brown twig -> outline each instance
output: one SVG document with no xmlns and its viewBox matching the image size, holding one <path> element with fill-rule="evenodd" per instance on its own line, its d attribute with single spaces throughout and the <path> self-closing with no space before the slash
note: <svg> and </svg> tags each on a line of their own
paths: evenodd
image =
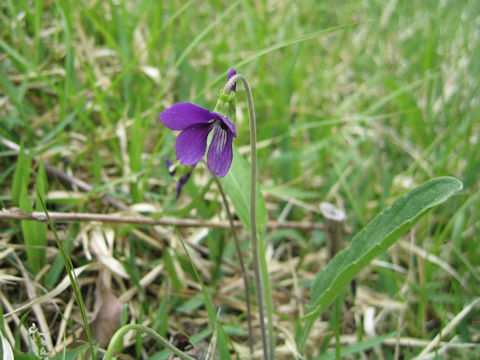
<svg viewBox="0 0 480 360">
<path fill-rule="evenodd" d="M 50 212 L 52 221 L 57 222 L 67 222 L 88 221 L 115 224 L 163 225 L 167 225 L 183 227 L 203 227 L 229 229 L 230 227 L 228 221 L 215 221 L 188 219 L 170 218 L 155 219 L 147 217 L 134 216 L 130 217 L 113 214 L 71 213 L 66 213 Z M 93 190 L 92 186 L 81 180 L 65 173 L 45 161 L 43 163 L 47 172 L 63 181 L 71 184 L 85 192 L 89 192 Z M 286 221 L 269 221 L 266 226 L 270 229 L 295 229 L 307 231 L 324 229 L 323 224 L 302 222 Z M 16 209 L 2 209 L 0 212 L 0 219 L 7 220 L 33 220 L 45 222 L 46 218 L 45 214 L 34 212 L 29 214 Z M 103 201 L 123 211 L 130 211 L 129 206 L 106 195 L 102 197 Z M 17 152 L 21 149 L 19 145 L 7 139 L 0 136 L 0 143 L 9 149 Z M 235 227 L 242 227 L 241 221 L 234 221 Z M 40 159 L 36 157 L 33 159 L 38 162 Z M 26 150 L 24 154 L 29 154 Z"/>
<path fill-rule="evenodd" d="M 114 214 L 76 213 L 48 212 L 52 221 L 57 223 L 76 222 L 95 222 L 111 224 L 126 224 L 149 225 L 159 225 L 185 227 L 205 227 L 212 228 L 229 229 L 230 225 L 228 221 L 220 221 L 176 218 L 162 218 L 156 219 L 148 217 L 138 216 L 129 216 Z M 37 212 L 27 213 L 15 207 L 10 209 L 0 209 L 0 220 L 31 220 L 44 222 L 47 220 L 44 212 Z M 268 221 L 267 226 L 270 229 L 296 229 L 308 231 L 313 230 L 324 230 L 323 224 L 291 221 Z M 234 221 L 234 227 L 243 227 L 240 221 Z"/>
</svg>

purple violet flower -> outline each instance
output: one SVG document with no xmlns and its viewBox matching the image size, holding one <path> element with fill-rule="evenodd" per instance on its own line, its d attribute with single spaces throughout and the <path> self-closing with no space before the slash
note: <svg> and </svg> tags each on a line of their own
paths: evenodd
<svg viewBox="0 0 480 360">
<path fill-rule="evenodd" d="M 175 177 L 178 178 L 178 183 L 176 189 L 177 200 L 180 196 L 183 187 L 187 182 L 190 178 L 193 171 L 195 167 L 195 164 L 193 167 L 188 170 L 190 171 L 184 172 L 179 176 Z M 172 163 L 169 158 L 165 157 L 164 160 L 168 172 L 169 172 L 170 176 L 174 177 L 176 175 L 177 171 L 178 161 L 177 164 Z"/>
<path fill-rule="evenodd" d="M 207 150 L 207 139 L 211 131 L 214 131 L 207 155 L 207 163 L 212 173 L 224 177 L 230 168 L 233 157 L 232 145 L 233 139 L 236 135 L 235 126 L 226 116 L 216 112 L 212 112 L 208 110 L 191 103 L 176 103 L 171 107 L 164 110 L 159 116 L 160 121 L 168 128 L 172 130 L 182 130 L 177 138 L 175 146 L 176 154 L 178 161 L 185 166 L 189 166 L 197 164 L 204 156 Z M 227 80 L 237 73 L 231 68 L 227 75 Z M 235 91 L 235 86 L 232 86 L 231 90 Z"/>
</svg>

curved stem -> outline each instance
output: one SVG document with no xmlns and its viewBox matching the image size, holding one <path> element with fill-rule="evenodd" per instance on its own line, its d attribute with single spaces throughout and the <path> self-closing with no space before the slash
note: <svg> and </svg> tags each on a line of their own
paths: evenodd
<svg viewBox="0 0 480 360">
<path fill-rule="evenodd" d="M 194 358 L 184 353 L 161 336 L 152 329 L 140 324 L 128 324 L 116 331 L 111 340 L 104 358 L 104 360 L 112 360 L 113 352 L 117 344 L 121 339 L 125 333 L 131 330 L 141 331 L 148 334 L 158 342 L 162 344 L 165 348 L 183 360 L 195 360 Z"/>
<path fill-rule="evenodd" d="M 263 281 L 269 281 L 262 276 L 259 244 L 257 236 L 256 211 L 256 190 L 257 168 L 256 159 L 257 161 L 256 150 L 256 121 L 252 93 L 250 85 L 246 78 L 241 74 L 236 74 L 227 81 L 222 92 L 228 94 L 232 86 L 237 80 L 241 80 L 246 91 L 249 116 L 251 156 L 251 161 L 250 218 L 250 229 L 252 242 L 253 260 L 253 265 L 256 287 L 256 295 L 259 313 L 264 359 L 273 359 L 273 332 L 269 325 L 269 335 L 267 338 L 264 310 L 264 287 Z"/>
<path fill-rule="evenodd" d="M 253 335 L 252 320 L 250 304 L 250 284 L 248 279 L 248 275 L 246 267 L 244 263 L 239 241 L 237 235 L 232 214 L 231 214 L 226 195 L 220 182 L 217 176 L 212 173 L 212 177 L 216 183 L 219 190 L 225 207 L 236 249 L 244 282 L 245 298 L 247 314 L 249 348 L 251 357 L 253 357 Z"/>
</svg>

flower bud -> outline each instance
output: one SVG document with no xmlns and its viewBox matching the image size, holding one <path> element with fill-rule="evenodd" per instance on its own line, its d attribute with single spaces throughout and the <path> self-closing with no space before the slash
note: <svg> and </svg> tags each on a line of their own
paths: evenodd
<svg viewBox="0 0 480 360">
<path fill-rule="evenodd" d="M 227 82 L 235 75 L 237 74 L 235 70 L 232 68 L 230 68 L 227 73 Z M 236 83 L 234 83 L 230 89 L 230 91 L 236 92 Z"/>
<path fill-rule="evenodd" d="M 236 88 L 236 84 L 233 84 L 230 89 L 229 93 L 225 93 L 223 89 L 221 91 L 218 98 L 214 111 L 221 114 L 225 116 L 233 123 L 235 122 L 235 102 Z M 230 68 L 227 73 L 227 83 L 235 74 L 236 76 L 236 71 L 232 68 Z"/>
</svg>

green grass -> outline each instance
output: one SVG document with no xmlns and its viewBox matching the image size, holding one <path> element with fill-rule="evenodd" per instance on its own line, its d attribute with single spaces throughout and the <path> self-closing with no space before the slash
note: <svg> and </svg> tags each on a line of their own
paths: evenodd
<svg viewBox="0 0 480 360">
<path fill-rule="evenodd" d="M 315 1 L 152 1 L 6 1 L 0 2 L 0 136 L 24 147 L 32 156 L 16 155 L 0 143 L 0 208 L 40 209 L 34 186 L 46 197 L 48 211 L 114 213 L 120 210 L 101 201 L 106 195 L 129 206 L 147 207 L 157 216 L 168 215 L 198 219 L 226 219 L 220 197 L 202 164 L 198 166 L 177 201 L 175 180 L 168 175 L 163 157 L 174 159 L 175 135 L 161 124 L 157 114 L 175 102 L 188 101 L 212 109 L 230 66 L 246 76 L 252 85 L 257 119 L 259 185 L 265 197 L 269 220 L 322 221 L 318 205 L 325 200 L 345 209 L 348 216 L 346 243 L 395 198 L 435 176 L 453 176 L 463 181 L 463 191 L 429 213 L 402 240 L 413 243 L 432 256 L 423 257 L 408 247 L 395 245 L 357 277 L 356 307 L 345 305 L 339 317 L 341 353 L 364 352 L 366 357 L 413 358 L 480 293 L 479 227 L 480 133 L 479 90 L 480 68 L 479 1 L 355 2 Z M 201 295 L 209 296 L 214 307 L 221 307 L 222 344 L 244 359 L 248 351 L 243 293 L 230 231 L 180 228 L 196 273 L 173 228 L 76 223 L 60 224 L 57 230 L 76 269 L 88 263 L 102 264 L 83 273 L 79 281 L 87 312 L 93 316 L 100 286 L 106 286 L 128 307 L 129 323 L 142 322 L 168 336 L 181 331 L 192 336 L 212 329 L 214 311 Z M 295 357 L 291 344 L 310 300 L 310 284 L 316 273 L 327 265 L 324 232 L 276 229 L 265 235 L 276 323 L 277 359 Z M 52 232 L 39 223 L 0 220 L 0 301 L 3 315 L 31 300 L 26 284 L 32 284 L 35 297 L 49 294 L 65 276 Z M 1 318 L 0 328 L 17 355 L 30 351 L 25 331 L 34 323 L 59 345 L 66 336 L 69 346 L 58 345 L 58 353 L 82 345 L 73 341 L 73 331 L 82 327 L 77 305 L 67 309 L 72 293 L 69 287 L 50 301 Z M 468 344 L 480 342 L 477 306 L 442 340 Z M 320 344 L 336 336 L 328 313 L 314 324 L 304 352 L 308 358 L 320 358 Z M 238 85 L 235 146 L 245 153 L 249 142 L 246 100 L 242 87 Z M 93 234 L 96 226 L 114 230 L 113 243 L 107 243 L 110 256 L 125 268 L 129 278 L 114 273 L 117 262 L 101 259 L 93 251 L 100 240 Z M 89 184 L 93 190 L 77 199 L 78 189 L 46 173 L 38 158 Z M 146 337 L 140 350 L 127 338 L 121 351 L 144 358 L 165 358 L 162 348 Z M 354 319 L 362 319 L 366 306 L 374 306 L 377 315 L 376 336 L 369 337 Z M 437 349 L 446 358 L 471 359 L 480 347 L 442 349 L 443 343 Z M 247 262 L 251 266 L 248 234 L 239 232 Z M 457 272 L 461 281 L 452 276 L 443 265 L 431 261 L 434 255 Z M 208 254 L 187 246 L 196 241 Z M 407 345 L 406 338 L 418 339 L 420 346 Z M 42 329 L 39 310 L 49 322 Z M 335 343 L 329 344 L 329 352 L 335 353 Z M 201 305 L 188 308 L 196 299 Z M 196 344 L 208 349 L 208 342 Z"/>
</svg>

